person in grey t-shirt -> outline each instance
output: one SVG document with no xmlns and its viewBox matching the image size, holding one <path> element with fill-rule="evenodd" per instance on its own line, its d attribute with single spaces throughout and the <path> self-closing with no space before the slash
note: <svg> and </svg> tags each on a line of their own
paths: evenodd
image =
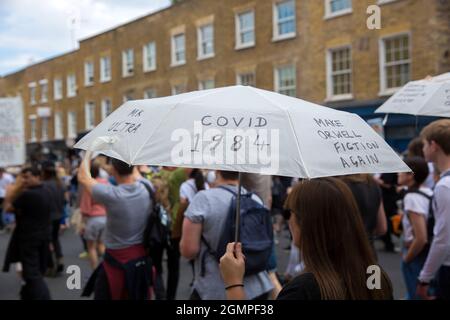
<svg viewBox="0 0 450 320">
<path fill-rule="evenodd" d="M 143 179 L 139 179 L 133 172 L 133 167 L 117 159 L 112 159 L 113 174 L 118 184 L 117 186 L 100 184 L 91 177 L 89 172 L 80 167 L 78 174 L 78 180 L 92 196 L 95 201 L 102 204 L 106 207 L 106 213 L 107 219 L 106 224 L 105 245 L 106 249 L 121 249 L 143 243 L 143 237 L 152 205 L 148 191 L 141 183 L 146 183 L 151 187 L 150 181 Z"/>
<path fill-rule="evenodd" d="M 201 259 L 203 252 L 208 249 L 201 239 L 202 235 L 212 248 L 216 248 L 218 244 L 223 224 L 226 219 L 231 203 L 233 195 L 229 192 L 220 188 L 213 188 L 198 192 L 187 209 L 183 223 L 183 227 L 182 236 L 180 244 L 180 251 L 182 256 L 190 260 L 195 258 L 195 279 L 193 285 L 192 299 L 201 299 L 206 300 L 215 299 L 222 300 L 226 299 L 225 291 L 225 287 L 221 277 L 217 260 L 210 254 L 205 254 L 205 273 L 202 277 L 201 270 Z M 245 290 L 248 298 L 252 299 L 260 297 L 270 292 L 274 288 L 267 272 L 265 271 L 244 278 Z M 227 185 L 231 186 L 237 190 L 238 178 L 238 172 L 222 171 L 217 171 L 217 175 L 216 186 Z M 258 196 L 254 195 L 255 200 L 261 203 L 263 202 Z M 242 193 L 246 193 L 245 188 Z"/>
</svg>

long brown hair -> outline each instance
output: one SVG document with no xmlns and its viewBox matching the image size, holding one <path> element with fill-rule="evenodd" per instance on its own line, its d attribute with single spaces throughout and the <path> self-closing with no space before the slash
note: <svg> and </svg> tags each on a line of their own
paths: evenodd
<svg viewBox="0 0 450 320">
<path fill-rule="evenodd" d="M 306 180 L 297 184 L 289 195 L 286 201 L 286 207 L 293 212 L 300 231 L 300 249 L 305 266 L 305 271 L 313 274 L 320 288 L 321 296 L 323 300 L 358 299 L 392 299 L 392 287 L 388 277 L 382 270 L 381 275 L 381 290 L 371 290 L 367 288 L 367 267 L 377 264 L 365 232 L 362 220 L 359 214 L 357 205 L 349 188 L 345 183 L 336 178 L 319 178 L 321 179 Z"/>
</svg>

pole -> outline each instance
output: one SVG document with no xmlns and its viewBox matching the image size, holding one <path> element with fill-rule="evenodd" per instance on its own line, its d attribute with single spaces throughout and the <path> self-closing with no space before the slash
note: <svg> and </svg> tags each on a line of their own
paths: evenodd
<svg viewBox="0 0 450 320">
<path fill-rule="evenodd" d="M 239 242 L 240 226 L 240 212 L 241 192 L 242 188 L 241 181 L 241 172 L 239 172 L 238 175 L 238 189 L 236 205 L 235 227 L 235 243 Z"/>
</svg>

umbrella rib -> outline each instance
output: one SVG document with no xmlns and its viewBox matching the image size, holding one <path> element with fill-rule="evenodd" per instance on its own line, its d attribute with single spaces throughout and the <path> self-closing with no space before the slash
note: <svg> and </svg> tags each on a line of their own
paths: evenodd
<svg viewBox="0 0 450 320">
<path fill-rule="evenodd" d="M 282 110 L 287 116 L 289 121 L 290 127 L 295 137 L 295 141 L 298 153 L 301 161 L 303 165 L 303 167 L 308 178 L 310 177 L 310 175 L 306 166 L 306 164 L 302 156 L 299 144 L 299 140 L 296 132 L 293 126 L 293 124 L 291 116 L 287 110 L 276 103 L 276 102 L 269 98 L 261 94 L 257 89 L 250 86 L 247 86 L 253 90 L 253 91 L 264 99 L 268 101 L 278 108 Z"/>
<path fill-rule="evenodd" d="M 136 158 L 142 149 L 153 136 L 155 132 L 159 129 L 164 121 L 160 121 L 160 123 L 158 125 L 144 142 L 139 148 L 136 152 L 134 157 L 133 158 L 132 162 L 131 160 L 131 165 L 134 165 L 134 162 Z M 212 94 L 212 92 L 205 92 L 203 95 L 199 96 L 193 97 L 190 99 L 188 98 L 178 102 L 172 106 L 171 106 L 169 111 L 166 114 L 163 119 L 166 119 L 169 115 L 178 105 L 187 101 L 192 100 L 197 98 L 206 96 L 210 94 Z"/>
</svg>

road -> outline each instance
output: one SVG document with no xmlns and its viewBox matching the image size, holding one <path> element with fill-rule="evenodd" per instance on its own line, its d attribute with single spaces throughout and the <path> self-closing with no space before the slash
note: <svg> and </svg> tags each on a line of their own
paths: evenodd
<svg viewBox="0 0 450 320">
<path fill-rule="evenodd" d="M 82 249 L 81 239 L 71 230 L 66 230 L 61 236 L 61 240 L 65 257 L 65 266 L 76 265 L 80 267 L 82 278 L 82 283 L 85 283 L 89 277 L 91 271 L 87 260 L 78 257 Z M 380 265 L 385 269 L 392 281 L 394 288 L 394 296 L 397 300 L 403 298 L 405 294 L 405 288 L 402 277 L 400 267 L 400 254 L 396 253 L 388 253 L 378 250 L 378 256 Z M 81 290 L 75 289 L 71 290 L 67 288 L 67 281 L 69 274 L 64 273 L 55 278 L 46 278 L 53 299 L 64 300 L 74 300 L 85 299 L 80 297 Z M 12 267 L 9 273 L 0 272 L 0 300 L 14 300 L 19 299 L 19 293 L 21 282 Z M 177 295 L 177 299 L 188 299 L 190 294 L 190 289 L 189 285 L 192 279 L 192 273 L 191 268 L 187 261 L 182 258 L 180 266 L 180 280 Z M 286 232 L 281 238 L 277 246 L 278 270 L 282 273 L 286 266 L 289 254 L 285 249 L 290 243 Z M 2 266 L 10 234 L 0 234 L 0 261 Z M 377 248 L 381 247 L 381 243 L 377 243 Z"/>
</svg>

